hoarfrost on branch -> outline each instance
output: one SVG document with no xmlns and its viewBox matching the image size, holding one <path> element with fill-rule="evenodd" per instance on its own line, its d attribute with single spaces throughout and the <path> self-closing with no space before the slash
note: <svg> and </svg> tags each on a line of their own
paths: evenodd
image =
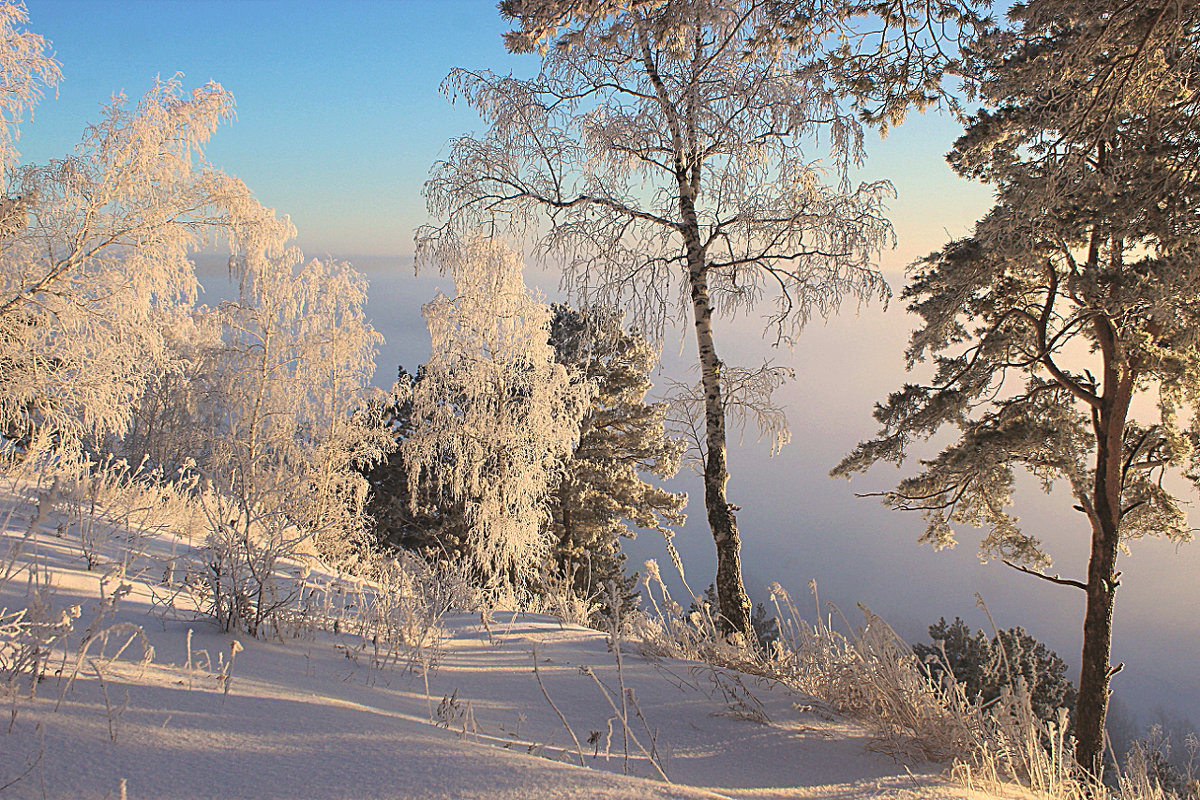
<svg viewBox="0 0 1200 800">
<path fill-rule="evenodd" d="M 447 263 L 457 286 L 457 298 L 438 297 L 423 308 L 432 339 L 432 355 L 413 391 L 413 433 L 403 444 L 412 497 L 417 497 L 416 485 L 423 480 L 466 504 L 467 546 L 482 577 L 495 584 L 517 584 L 529 578 L 548 552 L 546 498 L 578 440 L 580 424 L 594 390 L 589 384 L 574 382 L 564 366 L 556 363 L 549 339 L 550 308 L 530 294 L 523 283 L 521 258 L 498 242 L 477 237 L 461 243 L 454 260 Z"/>
</svg>

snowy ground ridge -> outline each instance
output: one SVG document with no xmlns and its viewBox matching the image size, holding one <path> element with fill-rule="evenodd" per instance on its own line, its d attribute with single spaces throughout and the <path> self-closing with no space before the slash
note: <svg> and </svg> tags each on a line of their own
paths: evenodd
<svg viewBox="0 0 1200 800">
<path fill-rule="evenodd" d="M 1 554 L 7 554 L 0 594 L 0 623 L 27 609 L 44 626 L 62 624 L 40 683 L 17 677 L 7 684 L 8 723 L 0 736 L 0 798 L 223 798 L 616 798 L 931 798 L 977 796 L 943 778 L 944 767 L 879 752 L 871 732 L 777 682 L 697 662 L 643 655 L 632 645 L 545 615 L 522 613 L 450 613 L 440 619 L 438 638 L 418 663 L 389 657 L 360 632 L 303 630 L 296 638 L 270 642 L 222 632 L 207 617 L 167 603 L 192 576 L 199 543 L 185 522 L 93 515 L 90 530 L 84 515 L 46 506 L 46 491 L 11 479 L 0 490 Z M 12 639 L 6 639 L 0 668 L 11 668 Z"/>
</svg>

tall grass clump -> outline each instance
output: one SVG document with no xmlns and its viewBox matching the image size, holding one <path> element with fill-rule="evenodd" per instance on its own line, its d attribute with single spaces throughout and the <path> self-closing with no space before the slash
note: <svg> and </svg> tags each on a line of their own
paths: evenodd
<svg viewBox="0 0 1200 800">
<path fill-rule="evenodd" d="M 645 561 L 642 581 L 649 609 L 625 615 L 624 624 L 628 636 L 638 642 L 638 648 L 643 655 L 651 657 L 666 657 L 702 661 L 714 666 L 731 668 L 757 674 L 763 672 L 763 654 L 755 642 L 748 641 L 738 633 L 727 634 L 722 630 L 715 610 L 687 584 L 678 555 L 668 539 L 669 550 L 690 599 L 688 610 L 673 598 L 662 577 L 657 563 L 652 560 Z"/>
<path fill-rule="evenodd" d="M 938 670 L 931 669 L 883 619 L 861 604 L 862 623 L 853 627 L 835 606 L 821 606 L 814 581 L 810 583 L 817 621 L 808 623 L 786 591 L 776 583 L 771 586 L 771 602 L 777 616 L 778 638 L 766 644 L 726 635 L 708 607 L 683 583 L 696 601 L 688 611 L 672 598 L 654 561 L 647 562 L 643 581 L 649 608 L 626 618 L 626 628 L 646 656 L 691 659 L 770 678 L 816 699 L 830 709 L 867 724 L 875 733 L 875 747 L 893 754 L 914 756 L 949 765 L 949 775 L 966 787 L 1004 795 L 1015 786 L 1046 800 L 1198 800 L 1200 785 L 1191 771 L 1166 775 L 1153 746 L 1137 745 L 1119 769 L 1114 765 L 1107 776 L 1087 775 L 1074 761 L 1068 709 L 1061 709 L 1049 721 L 1037 717 L 1029 690 L 1020 675 L 992 701 L 970 696 L 943 658 Z"/>
<path fill-rule="evenodd" d="M 868 723 L 875 731 L 880 746 L 892 751 L 909 752 L 940 763 L 968 758 L 987 736 L 987 723 L 980 709 L 952 680 L 939 685 L 909 647 L 882 618 L 860 605 L 863 623 L 853 628 L 832 605 L 823 616 L 814 581 L 810 585 L 816 605 L 816 623 L 805 622 L 790 596 L 777 583 L 771 586 L 771 601 L 778 615 L 779 637 L 763 657 L 764 669 L 785 683 L 816 698 L 834 710 Z M 832 627 L 833 618 L 840 619 L 848 632 L 843 634 Z"/>
</svg>

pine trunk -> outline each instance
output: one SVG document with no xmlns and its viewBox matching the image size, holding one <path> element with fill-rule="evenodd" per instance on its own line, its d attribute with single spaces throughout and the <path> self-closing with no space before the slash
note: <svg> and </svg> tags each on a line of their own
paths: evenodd
<svg viewBox="0 0 1200 800">
<path fill-rule="evenodd" d="M 1086 602 L 1080 677 L 1075 716 L 1075 759 L 1080 766 L 1098 779 L 1102 774 L 1105 720 L 1108 706 L 1110 679 L 1113 673 L 1110 665 L 1113 611 L 1118 578 L 1116 564 L 1120 537 L 1121 503 L 1123 484 L 1124 435 L 1134 383 L 1132 370 L 1119 357 L 1119 348 L 1111 326 L 1107 321 L 1097 321 L 1096 328 L 1105 364 L 1104 390 L 1093 416 L 1093 428 L 1097 444 L 1092 503 L 1088 509 L 1092 532 L 1086 590 Z"/>
<path fill-rule="evenodd" d="M 1104 726 L 1109 696 L 1111 639 L 1115 589 L 1116 536 L 1094 530 L 1092 552 L 1089 564 L 1080 679 L 1075 712 L 1076 762 L 1094 776 L 1100 776 L 1103 765 Z"/>
</svg>

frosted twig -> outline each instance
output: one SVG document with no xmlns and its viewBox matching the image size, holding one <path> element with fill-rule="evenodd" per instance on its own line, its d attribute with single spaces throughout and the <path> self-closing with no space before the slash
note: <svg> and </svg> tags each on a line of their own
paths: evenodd
<svg viewBox="0 0 1200 800">
<path fill-rule="evenodd" d="M 582 748 L 579 741 L 564 715 L 550 697 L 542 680 L 538 666 L 538 656 L 536 644 L 531 650 L 533 665 L 533 671 L 543 695 L 551 707 L 557 715 L 570 736 L 575 745 L 580 765 L 582 767 L 586 766 Z"/>
<path fill-rule="evenodd" d="M 580 669 L 582 673 L 591 677 L 622 724 L 629 738 L 645 756 L 661 777 L 668 784 L 673 783 L 669 778 L 656 759 L 641 743 L 629 728 L 628 722 L 604 685 L 590 666 L 581 666 Z"/>
<path fill-rule="evenodd" d="M 620 690 L 622 703 L 621 716 L 624 728 L 624 771 L 628 774 L 628 744 L 629 734 L 627 722 L 628 714 L 627 695 L 623 678 L 623 665 L 619 634 L 620 622 L 620 599 L 616 587 L 615 581 L 609 581 L 608 586 L 612 615 L 610 619 L 610 638 L 617 665 L 618 683 Z"/>
</svg>

